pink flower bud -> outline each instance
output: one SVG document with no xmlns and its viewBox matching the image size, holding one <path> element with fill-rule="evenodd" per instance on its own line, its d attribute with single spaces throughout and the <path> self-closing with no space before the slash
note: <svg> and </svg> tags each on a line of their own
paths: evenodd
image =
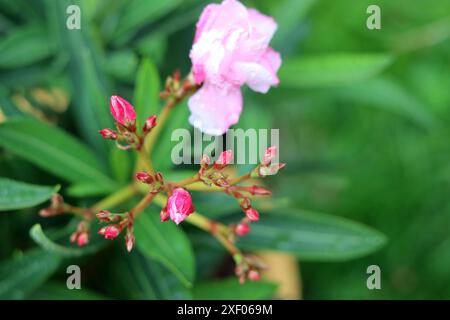
<svg viewBox="0 0 450 320">
<path fill-rule="evenodd" d="M 50 208 L 44 208 L 39 211 L 39 215 L 44 218 L 54 216 L 56 213 L 54 209 Z"/>
<path fill-rule="evenodd" d="M 258 271 L 254 270 L 250 270 L 248 273 L 248 278 L 252 281 L 259 281 L 261 277 L 260 278 L 260 273 Z"/>
<path fill-rule="evenodd" d="M 209 166 L 211 161 L 209 156 L 208 155 L 204 155 L 201 157 L 200 164 L 203 168 L 204 165 L 204 167 Z"/>
<path fill-rule="evenodd" d="M 160 182 L 161 183 L 165 182 L 164 181 L 162 174 L 159 172 L 157 172 L 155 176 L 156 181 Z"/>
<path fill-rule="evenodd" d="M 53 195 L 51 199 L 51 207 L 54 208 L 60 208 L 62 207 L 64 203 L 64 199 L 63 198 L 60 194 L 57 193 Z"/>
<path fill-rule="evenodd" d="M 110 109 L 111 113 L 117 122 L 124 125 L 134 124 L 136 118 L 136 114 L 133 106 L 127 101 L 119 96 L 111 96 L 110 101 Z"/>
<path fill-rule="evenodd" d="M 272 191 L 269 190 L 265 188 L 258 186 L 255 185 L 249 188 L 249 192 L 253 195 L 268 196 L 272 195 Z"/>
<path fill-rule="evenodd" d="M 116 225 L 110 225 L 100 229 L 99 234 L 103 235 L 105 239 L 113 239 L 117 237 L 120 234 L 121 228 L 120 228 Z"/>
<path fill-rule="evenodd" d="M 77 241 L 77 245 L 80 247 L 87 245 L 89 241 L 89 237 L 88 233 L 84 232 L 80 234 L 79 234 L 76 241 Z"/>
<path fill-rule="evenodd" d="M 157 119 L 156 115 L 151 115 L 153 116 L 148 117 L 145 122 L 143 129 L 143 133 L 147 133 L 153 128 L 157 125 L 156 120 Z"/>
<path fill-rule="evenodd" d="M 125 235 L 125 240 L 127 251 L 130 252 L 133 248 L 135 242 L 135 238 L 133 234 L 127 232 L 126 237 Z"/>
<path fill-rule="evenodd" d="M 167 207 L 165 207 L 161 210 L 160 214 L 160 218 L 161 222 L 164 222 L 168 220 L 170 216 L 169 215 L 168 210 L 167 212 Z"/>
<path fill-rule="evenodd" d="M 143 183 L 150 184 L 154 181 L 153 177 L 151 175 L 146 172 L 139 172 L 135 174 L 136 179 Z"/>
<path fill-rule="evenodd" d="M 270 164 L 272 161 L 277 155 L 277 147 L 275 146 L 270 146 L 265 152 L 263 159 L 261 163 L 266 166 Z"/>
<path fill-rule="evenodd" d="M 106 210 L 101 210 L 103 211 L 99 211 L 96 215 L 97 218 L 100 219 L 104 219 L 109 217 L 110 216 L 110 212 Z"/>
<path fill-rule="evenodd" d="M 171 220 L 178 224 L 186 219 L 189 215 L 193 213 L 194 209 L 191 196 L 185 189 L 181 188 L 177 188 L 173 190 L 173 191 L 167 202 L 167 210 L 169 214 Z"/>
<path fill-rule="evenodd" d="M 230 164 L 233 159 L 233 154 L 232 150 L 226 150 L 220 154 L 217 160 L 214 164 L 214 168 L 217 170 L 221 170 L 222 169 L 229 164 Z"/>
<path fill-rule="evenodd" d="M 252 221 L 258 221 L 259 219 L 259 213 L 253 208 L 251 207 L 245 211 L 246 216 Z"/>
<path fill-rule="evenodd" d="M 269 166 L 263 166 L 259 167 L 258 174 L 259 176 L 263 177 L 271 175 L 274 175 L 278 173 L 278 171 L 284 168 L 286 164 L 282 163 L 278 163 L 276 164 L 272 164 Z"/>
<path fill-rule="evenodd" d="M 247 235 L 250 231 L 250 227 L 248 223 L 240 223 L 236 226 L 235 231 L 235 233 L 239 236 L 243 236 Z"/>
<path fill-rule="evenodd" d="M 108 139 L 117 140 L 118 138 L 118 133 L 116 131 L 106 128 L 98 131 L 104 139 Z"/>
</svg>

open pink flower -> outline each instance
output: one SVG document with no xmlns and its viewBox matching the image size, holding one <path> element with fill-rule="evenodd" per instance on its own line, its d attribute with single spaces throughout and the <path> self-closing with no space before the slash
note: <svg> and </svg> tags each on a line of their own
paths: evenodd
<svg viewBox="0 0 450 320">
<path fill-rule="evenodd" d="M 188 191 L 182 188 L 177 188 L 173 190 L 173 191 L 167 202 L 166 209 L 169 215 L 171 220 L 172 220 L 177 224 L 185 220 L 188 216 L 194 212 L 194 209 L 191 196 Z M 163 220 L 162 216 L 161 218 L 162 222 Z"/>
<path fill-rule="evenodd" d="M 205 133 L 216 135 L 222 134 L 232 125 L 238 121 L 242 108 L 242 97 L 240 87 L 245 84 L 255 91 L 265 93 L 273 86 L 278 84 L 279 80 L 276 74 L 281 64 L 281 56 L 268 45 L 278 25 L 271 17 L 263 15 L 254 9 L 248 9 L 236 0 L 225 0 L 220 4 L 210 4 L 204 10 L 198 22 L 193 46 L 190 55 L 193 65 L 193 73 L 195 80 L 198 84 L 204 83 L 203 87 L 194 95 L 190 99 L 188 104 L 191 112 L 190 123 Z"/>
</svg>

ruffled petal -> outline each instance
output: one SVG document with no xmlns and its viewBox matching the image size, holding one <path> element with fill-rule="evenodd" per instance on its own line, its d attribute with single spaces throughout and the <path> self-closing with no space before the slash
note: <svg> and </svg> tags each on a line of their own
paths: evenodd
<svg viewBox="0 0 450 320">
<path fill-rule="evenodd" d="M 229 127 L 237 123 L 242 109 L 242 95 L 239 86 L 229 86 L 222 88 L 206 82 L 202 88 L 194 95 L 189 99 L 188 104 L 191 114 L 189 121 L 192 125 L 204 133 L 212 135 L 220 135 L 225 133 Z"/>
</svg>

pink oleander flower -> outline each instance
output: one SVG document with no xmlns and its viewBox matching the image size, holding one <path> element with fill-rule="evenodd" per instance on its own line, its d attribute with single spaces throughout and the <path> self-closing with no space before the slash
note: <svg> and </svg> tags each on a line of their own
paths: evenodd
<svg viewBox="0 0 450 320">
<path fill-rule="evenodd" d="M 111 96 L 110 101 L 110 109 L 111 113 L 117 122 L 123 125 L 134 124 L 136 118 L 136 114 L 133 106 L 127 101 L 119 96 Z"/>
<path fill-rule="evenodd" d="M 182 188 L 177 188 L 173 190 L 172 195 L 168 198 L 166 209 L 169 214 L 171 220 L 178 224 L 186 219 L 189 215 L 193 213 L 194 209 L 191 196 L 189 192 Z"/>
<path fill-rule="evenodd" d="M 190 53 L 193 66 L 193 74 L 197 84 L 203 83 L 203 87 L 194 95 L 190 99 L 188 103 L 191 112 L 190 121 L 193 126 L 208 134 L 217 135 L 223 134 L 232 125 L 237 123 L 242 109 L 242 96 L 240 87 L 245 84 L 255 91 L 265 93 L 273 86 L 279 83 L 277 72 L 281 64 L 281 56 L 268 45 L 277 27 L 277 25 L 273 18 L 262 14 L 254 9 L 248 9 L 237 0 L 225 0 L 220 4 L 210 4 L 204 10 L 198 22 L 193 46 Z"/>
</svg>

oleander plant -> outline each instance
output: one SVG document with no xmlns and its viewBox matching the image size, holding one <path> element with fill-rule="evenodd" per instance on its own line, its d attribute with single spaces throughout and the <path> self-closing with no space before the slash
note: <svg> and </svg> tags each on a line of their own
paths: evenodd
<svg viewBox="0 0 450 320">
<path fill-rule="evenodd" d="M 405 21 L 393 19 L 400 9 L 387 1 L 381 1 L 383 29 L 371 30 L 366 27 L 368 0 L 349 7 L 348 1 L 292 0 L 225 1 L 187 0 L 95 0 L 21 0 L 0 2 L 0 299 L 270 299 L 440 297 L 450 293 L 441 280 L 448 272 L 448 180 L 450 152 L 442 136 L 449 132 L 444 122 L 449 119 L 449 72 L 444 58 L 450 54 L 448 17 L 412 6 L 405 9 Z M 383 274 L 383 290 L 369 290 L 368 266 L 377 265 Z M 243 141 L 229 145 L 232 130 L 244 133 Z M 436 233 L 420 231 L 432 219 Z M 420 273 L 414 266 L 417 259 L 425 264 Z M 444 0 L 435 0 L 438 9 L 447 6 Z M 180 142 L 178 133 L 188 134 L 189 140 Z M 421 294 L 417 289 L 433 274 Z M 423 11 L 425 22 L 413 15 Z M 183 162 L 175 161 L 181 148 Z M 409 24 L 421 26 L 413 33 Z M 218 146 L 210 141 L 226 141 Z"/>
</svg>

